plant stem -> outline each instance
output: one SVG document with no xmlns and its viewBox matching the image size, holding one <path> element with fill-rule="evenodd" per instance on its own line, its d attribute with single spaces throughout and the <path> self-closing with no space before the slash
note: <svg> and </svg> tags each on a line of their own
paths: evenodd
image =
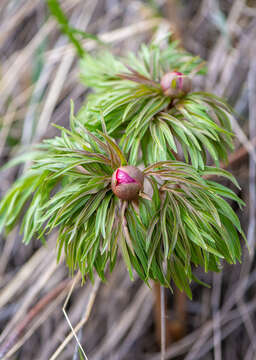
<svg viewBox="0 0 256 360">
<path fill-rule="evenodd" d="M 161 305 L 161 360 L 163 360 L 165 359 L 166 341 L 166 328 L 165 309 L 165 289 L 162 285 L 160 289 Z"/>
</svg>

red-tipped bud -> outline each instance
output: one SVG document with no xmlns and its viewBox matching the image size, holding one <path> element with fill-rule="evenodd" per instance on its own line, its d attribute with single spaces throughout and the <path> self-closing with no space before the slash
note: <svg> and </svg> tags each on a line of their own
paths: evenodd
<svg viewBox="0 0 256 360">
<path fill-rule="evenodd" d="M 119 168 L 114 172 L 112 176 L 112 180 L 111 184 L 112 190 L 116 196 L 123 200 L 133 200 L 137 198 L 139 193 L 143 188 L 144 179 L 144 175 L 142 171 L 137 168 L 133 166 L 124 166 Z"/>
<path fill-rule="evenodd" d="M 160 84 L 163 91 L 166 96 L 175 97 L 180 97 L 185 95 L 189 92 L 191 91 L 191 85 L 192 87 L 191 79 L 183 74 L 179 72 L 173 71 L 174 72 L 169 72 L 164 75 L 161 80 Z"/>
</svg>

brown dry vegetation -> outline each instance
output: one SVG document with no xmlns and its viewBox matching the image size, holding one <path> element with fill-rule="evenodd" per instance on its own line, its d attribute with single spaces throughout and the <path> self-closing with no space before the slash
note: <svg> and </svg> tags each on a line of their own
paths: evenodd
<svg viewBox="0 0 256 360">
<path fill-rule="evenodd" d="M 185 303 L 187 329 L 184 337 L 168 346 L 166 359 L 205 360 L 237 359 L 254 360 L 256 355 L 256 268 L 254 256 L 255 241 L 256 175 L 256 61 L 256 1 L 234 0 L 196 0 L 191 1 L 157 0 L 153 1 L 119 0 L 63 0 L 61 3 L 72 24 L 78 28 L 98 35 L 109 44 L 114 53 L 124 53 L 128 50 L 136 51 L 141 43 L 172 29 L 185 48 L 208 61 L 208 76 L 198 80 L 197 86 L 226 97 L 236 110 L 237 116 L 233 123 L 233 128 L 236 135 L 236 151 L 230 155 L 230 169 L 237 177 L 242 187 L 240 195 L 248 205 L 243 213 L 237 210 L 248 238 L 251 249 L 251 256 L 245 248 L 243 265 L 225 266 L 221 275 L 200 274 L 200 278 L 211 284 L 211 289 L 204 288 L 196 284 L 192 285 L 194 299 Z M 79 359 L 78 346 L 62 310 L 65 300 L 67 313 L 88 358 L 94 360 L 111 359 L 161 360 L 155 334 L 154 309 L 154 293 L 137 279 L 132 283 L 121 260 L 105 285 L 96 280 L 94 285 L 87 283 L 81 288 L 78 274 L 73 281 L 63 263 L 56 265 L 55 236 L 49 238 L 46 246 L 42 246 L 36 239 L 28 246 L 23 245 L 17 228 L 6 238 L 0 237 L 0 359 L 44 360 L 49 359 Z M 50 122 L 68 126 L 70 98 L 74 101 L 77 110 L 88 92 L 80 83 L 77 57 L 72 47 L 60 32 L 54 19 L 50 18 L 44 0 L 1 0 L 0 8 L 0 165 L 44 138 L 56 133 Z M 184 298 L 176 293 L 174 298 L 168 293 L 167 322 L 177 318 L 179 311 L 184 312 Z M 27 169 L 21 166 L 1 172 L 0 195 L 4 193 L 17 176 Z M 84 40 L 84 47 L 90 51 L 98 47 L 95 42 Z M 158 6 L 157 12 L 151 4 Z"/>
</svg>

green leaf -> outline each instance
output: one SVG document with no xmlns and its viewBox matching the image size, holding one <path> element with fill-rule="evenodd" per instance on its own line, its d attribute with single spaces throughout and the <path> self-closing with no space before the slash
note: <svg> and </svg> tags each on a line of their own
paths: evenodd
<svg viewBox="0 0 256 360">
<path fill-rule="evenodd" d="M 131 262 L 129 254 L 126 243 L 124 236 L 121 231 L 119 231 L 120 237 L 120 242 L 122 254 L 126 265 L 128 270 L 129 274 L 131 280 L 134 280 L 134 276 L 133 275 Z"/>
<path fill-rule="evenodd" d="M 85 51 L 80 44 L 80 43 L 75 36 L 77 33 L 74 29 L 69 26 L 69 24 L 68 20 L 66 16 L 62 10 L 58 0 L 47 0 L 48 7 L 52 15 L 55 17 L 59 24 L 62 30 L 67 36 L 72 44 L 73 44 L 77 51 L 78 55 L 82 57 L 85 53 Z"/>
</svg>

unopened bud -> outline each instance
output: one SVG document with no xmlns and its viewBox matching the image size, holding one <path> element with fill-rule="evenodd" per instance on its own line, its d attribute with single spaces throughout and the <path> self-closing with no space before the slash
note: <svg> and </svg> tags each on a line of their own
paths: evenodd
<svg viewBox="0 0 256 360">
<path fill-rule="evenodd" d="M 187 76 L 180 72 L 172 71 L 174 72 L 169 72 L 164 75 L 163 76 L 160 83 L 163 91 L 166 96 L 175 97 L 180 97 L 186 95 L 190 90 L 191 92 L 191 85 L 192 87 L 191 79 Z"/>
<path fill-rule="evenodd" d="M 143 172 L 136 167 L 132 166 L 124 166 L 119 168 L 114 172 L 112 176 L 112 180 L 111 184 L 112 190 L 116 196 L 123 200 L 133 200 L 137 198 L 139 193 L 143 188 L 144 176 Z"/>
</svg>

